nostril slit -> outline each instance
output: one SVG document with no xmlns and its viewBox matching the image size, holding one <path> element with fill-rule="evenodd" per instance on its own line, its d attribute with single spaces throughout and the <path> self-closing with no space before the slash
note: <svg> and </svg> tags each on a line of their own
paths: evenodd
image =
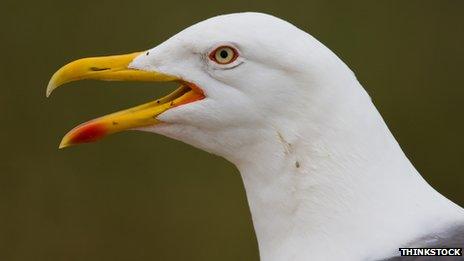
<svg viewBox="0 0 464 261">
<path fill-rule="evenodd" d="M 93 71 L 102 71 L 109 70 L 112 68 L 103 68 L 95 67 L 91 67 L 90 70 Z"/>
<path fill-rule="evenodd" d="M 146 52 L 147 57 L 148 56 L 150 52 L 148 52 L 150 51 Z"/>
</svg>

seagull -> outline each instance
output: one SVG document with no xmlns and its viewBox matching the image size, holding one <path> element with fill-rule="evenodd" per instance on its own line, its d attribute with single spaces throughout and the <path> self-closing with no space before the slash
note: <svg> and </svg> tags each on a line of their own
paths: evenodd
<svg viewBox="0 0 464 261">
<path fill-rule="evenodd" d="M 216 16 L 188 27 L 152 49 L 128 54 L 79 59 L 61 67 L 52 77 L 45 92 L 48 97 L 57 87 L 69 82 L 88 79 L 108 81 L 176 82 L 180 85 L 175 91 L 162 98 L 86 122 L 74 128 L 63 137 L 60 148 L 99 140 L 107 135 L 127 130 L 140 130 L 164 135 L 225 158 L 236 166 L 243 180 L 262 261 L 353 260 L 403 260 L 398 248 L 421 247 L 462 247 L 464 243 L 464 209 L 446 198 L 434 189 L 425 181 L 405 155 L 377 110 L 368 94 L 345 63 L 319 41 L 290 23 L 268 14 L 248 12 Z"/>
</svg>

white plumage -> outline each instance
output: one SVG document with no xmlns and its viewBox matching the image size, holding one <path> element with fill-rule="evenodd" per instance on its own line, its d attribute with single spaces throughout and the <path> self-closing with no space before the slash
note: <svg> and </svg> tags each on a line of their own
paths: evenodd
<svg viewBox="0 0 464 261">
<path fill-rule="evenodd" d="M 411 164 L 390 132 L 369 97 L 352 72 L 338 57 L 317 40 L 289 23 L 268 15 L 253 13 L 244 13 L 216 17 L 192 26 L 150 51 L 150 57 L 142 56 L 132 64 L 137 68 L 155 68 L 159 71 L 180 76 L 201 86 L 210 99 L 161 114 L 160 119 L 171 124 L 148 128 L 152 131 L 178 139 L 226 158 L 237 166 L 243 178 L 258 240 L 262 261 L 301 260 L 373 260 L 399 254 L 398 248 L 413 245 L 416 240 L 435 232 L 444 232 L 447 228 L 464 225 L 464 211 L 431 188 Z M 204 65 L 202 59 L 196 59 L 196 53 L 219 42 L 233 43 L 238 47 L 245 62 L 231 70 L 221 70 Z"/>
</svg>

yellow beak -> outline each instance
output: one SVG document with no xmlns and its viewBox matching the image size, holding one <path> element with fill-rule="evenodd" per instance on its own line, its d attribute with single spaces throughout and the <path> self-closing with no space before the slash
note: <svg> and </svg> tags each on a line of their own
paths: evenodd
<svg viewBox="0 0 464 261">
<path fill-rule="evenodd" d="M 79 80 L 89 79 L 109 81 L 148 81 L 159 82 L 174 81 L 178 82 L 182 85 L 172 93 L 160 99 L 138 106 L 111 114 L 89 121 L 78 126 L 67 133 L 63 138 L 59 147 L 62 148 L 77 144 L 96 141 L 110 134 L 125 130 L 132 129 L 154 125 L 159 123 L 157 116 L 171 108 L 192 102 L 203 99 L 205 97 L 201 89 L 191 83 L 186 82 L 176 77 L 158 72 L 137 70 L 129 68 L 129 64 L 138 56 L 144 52 L 139 52 L 130 54 L 79 59 L 64 66 L 57 71 L 52 77 L 47 87 L 46 95 L 49 96 L 53 90 L 66 83 Z"/>
</svg>

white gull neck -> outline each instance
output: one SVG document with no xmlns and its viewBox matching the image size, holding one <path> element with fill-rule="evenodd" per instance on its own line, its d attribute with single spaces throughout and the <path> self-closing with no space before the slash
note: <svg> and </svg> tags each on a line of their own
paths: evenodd
<svg viewBox="0 0 464 261">
<path fill-rule="evenodd" d="M 306 118 L 291 126 L 276 121 L 272 127 L 260 131 L 260 141 L 243 148 L 240 158 L 231 159 L 237 166 L 243 178 L 257 236 L 262 261 L 301 260 L 370 260 L 397 254 L 398 247 L 404 245 L 425 233 L 463 219 L 463 210 L 442 196 L 427 184 L 406 157 L 367 95 L 356 80 L 351 88 L 360 88 L 355 92 L 349 91 L 343 94 L 344 102 L 330 103 L 331 109 L 326 111 L 325 120 L 311 119 L 311 114 L 303 114 Z M 316 106 L 322 106 L 326 101 L 320 101 Z"/>
</svg>

